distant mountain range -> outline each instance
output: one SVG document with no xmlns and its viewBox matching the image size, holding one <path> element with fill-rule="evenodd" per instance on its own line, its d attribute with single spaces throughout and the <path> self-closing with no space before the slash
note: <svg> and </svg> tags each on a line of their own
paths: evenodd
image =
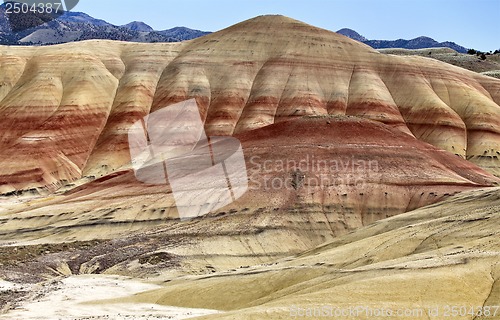
<svg viewBox="0 0 500 320">
<path fill-rule="evenodd" d="M 441 47 L 445 47 L 450 48 L 458 52 L 462 53 L 466 53 L 468 49 L 453 42 L 439 42 L 429 37 L 422 36 L 414 39 L 408 40 L 403 39 L 393 40 L 369 40 L 352 29 L 345 28 L 337 31 L 337 33 L 341 34 L 350 38 L 364 43 L 376 49 L 394 48 L 415 49 L 432 48 Z"/>
<path fill-rule="evenodd" d="M 36 27 L 17 32 L 12 32 L 5 11 L 5 6 L 0 4 L 0 45 L 46 45 L 93 39 L 102 39 L 149 43 L 158 42 L 177 42 L 197 38 L 211 33 L 182 27 L 159 31 L 155 30 L 144 22 L 135 21 L 122 26 L 117 26 L 80 12 L 67 12 L 56 19 Z M 462 53 L 468 52 L 466 48 L 452 42 L 444 42 L 440 43 L 429 37 L 420 37 L 410 40 L 369 40 L 352 29 L 344 28 L 336 32 L 350 38 L 364 43 L 376 49 L 389 48 L 395 48 L 416 49 L 438 47 L 447 47 Z M 35 20 L 40 18 L 35 16 L 27 18 Z"/>
<path fill-rule="evenodd" d="M 207 32 L 181 27 L 166 30 L 156 31 L 153 28 L 142 22 L 135 21 L 122 26 L 117 26 L 100 19 L 96 19 L 84 13 L 76 12 L 67 12 L 55 20 L 43 24 L 36 27 L 16 32 L 12 32 L 5 10 L 5 6 L 3 4 L 0 8 L 0 44 L 5 45 L 42 45 L 57 44 L 76 41 L 95 39 L 101 39 L 151 43 L 154 42 L 177 42 L 197 38 L 210 33 Z M 27 17 L 36 20 L 36 16 Z"/>
<path fill-rule="evenodd" d="M 351 29 L 345 28 L 338 30 L 337 33 L 341 34 L 350 38 L 357 41 L 362 42 L 368 41 L 368 39 L 361 35 L 357 32 Z"/>
</svg>

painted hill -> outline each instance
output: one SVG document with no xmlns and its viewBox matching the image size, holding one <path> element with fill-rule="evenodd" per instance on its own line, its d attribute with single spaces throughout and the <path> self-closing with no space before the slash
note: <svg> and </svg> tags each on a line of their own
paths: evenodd
<svg viewBox="0 0 500 320">
<path fill-rule="evenodd" d="M 126 222 L 141 227 L 136 215 L 144 214 L 144 223 L 162 223 L 157 214 L 170 220 L 178 217 L 169 188 L 164 186 L 145 186 L 137 181 L 131 171 L 127 136 L 130 125 L 148 114 L 174 103 L 192 98 L 197 99 L 208 136 L 234 135 L 243 142 L 248 170 L 262 167 L 264 163 L 292 160 L 296 163 L 312 161 L 338 160 L 337 167 L 298 172 L 291 168 L 254 172 L 256 181 L 299 179 L 294 187 L 281 186 L 275 190 L 261 183 L 223 212 L 266 212 L 275 208 L 289 212 L 302 208 L 305 213 L 329 215 L 326 232 L 341 233 L 371 222 L 432 203 L 460 191 L 497 184 L 499 171 L 500 81 L 427 58 L 388 56 L 340 35 L 281 16 L 262 16 L 190 42 L 146 45 L 106 41 L 90 41 L 43 48 L 0 47 L 3 86 L 0 96 L 0 193 L 7 195 L 43 195 L 61 190 L 67 194 L 40 208 L 34 206 L 36 214 L 59 216 L 69 226 L 80 219 L 65 221 L 70 217 L 87 218 L 88 200 L 94 201 L 98 216 L 115 212 L 114 206 L 123 208 L 125 198 L 132 202 L 114 218 L 117 226 Z M 51 230 L 54 220 L 39 219 L 35 225 L 26 223 L 28 230 Z M 359 171 L 352 166 L 359 161 L 379 164 Z M 71 211 L 58 211 L 68 198 L 75 199 Z M 137 206 L 150 193 L 159 197 L 149 205 Z M 27 207 L 9 209 L 14 213 L 24 212 L 31 216 Z M 7 237 L 19 227 L 3 226 Z M 352 214 L 351 219 L 335 216 L 339 212 Z M 120 204 L 103 200 L 111 194 Z M 353 178 L 364 182 L 361 192 Z M 337 180 L 331 182 L 320 179 L 325 175 Z M 336 190 L 328 189 L 332 182 Z"/>
<path fill-rule="evenodd" d="M 52 190 L 84 176 L 101 176 L 126 166 L 129 161 L 126 128 L 134 121 L 165 106 L 190 98 L 196 98 L 209 135 L 233 135 L 302 116 L 315 115 L 349 115 L 377 121 L 475 163 L 493 174 L 499 175 L 499 148 L 500 117 L 498 80 L 425 58 L 388 56 L 342 36 L 280 16 L 264 16 L 244 22 L 214 34 L 187 43 L 147 45 L 147 51 L 139 44 L 95 41 L 40 48 L 1 48 L 2 78 L 0 118 L 1 141 L 0 172 L 2 193 L 37 188 Z M 271 28 L 283 28 L 282 34 L 274 34 Z M 37 151 L 37 160 L 31 156 Z"/>
<path fill-rule="evenodd" d="M 37 299 L 52 290 L 47 281 L 84 274 L 118 274 L 155 282 L 165 287 L 115 302 L 142 302 L 239 312 L 243 318 L 290 317 L 286 305 L 325 303 L 386 303 L 389 307 L 426 306 L 431 302 L 498 306 L 498 219 L 495 215 L 499 191 L 492 187 L 500 183 L 500 80 L 424 57 L 387 55 L 341 35 L 282 16 L 260 16 L 189 42 L 147 44 L 97 40 L 42 47 L 0 47 L 0 277 L 3 283 L 44 283 L 0 295 L 0 303 L 21 297 Z M 208 136 L 233 136 L 241 142 L 250 188 L 236 201 L 205 216 L 181 222 L 170 184 L 146 185 L 137 180 L 131 167 L 127 132 L 133 123 L 156 111 L 188 99 L 196 99 Z M 187 200 L 210 191 L 206 186 L 182 195 Z M 177 158 L 187 172 L 196 169 L 183 157 Z M 221 149 L 215 140 L 212 155 L 216 160 Z M 215 315 L 233 317 L 232 313 Z"/>
</svg>

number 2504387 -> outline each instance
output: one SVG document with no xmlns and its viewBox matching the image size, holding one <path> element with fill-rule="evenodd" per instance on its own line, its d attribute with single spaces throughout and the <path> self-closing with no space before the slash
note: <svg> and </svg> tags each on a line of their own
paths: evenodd
<svg viewBox="0 0 500 320">
<path fill-rule="evenodd" d="M 8 2 L 6 5 L 6 14 L 18 14 L 22 13 L 24 14 L 33 13 L 44 14 L 63 13 L 63 7 L 61 3 L 36 3 L 32 4 L 22 3 L 17 3 Z"/>
</svg>

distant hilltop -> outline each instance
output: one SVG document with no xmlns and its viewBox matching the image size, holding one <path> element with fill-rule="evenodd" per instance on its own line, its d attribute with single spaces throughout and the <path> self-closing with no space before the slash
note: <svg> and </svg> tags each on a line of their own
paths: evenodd
<svg viewBox="0 0 500 320">
<path fill-rule="evenodd" d="M 354 40 L 359 41 L 368 45 L 376 49 L 396 48 L 411 49 L 417 49 L 430 48 L 445 47 L 450 48 L 460 53 L 467 53 L 468 49 L 453 42 L 448 41 L 444 42 L 439 42 L 429 37 L 424 36 L 418 37 L 414 39 L 408 40 L 403 39 L 393 40 L 369 40 L 355 31 L 347 28 L 344 28 L 337 31 L 337 33 L 341 34 L 350 38 Z"/>
<path fill-rule="evenodd" d="M 85 40 L 100 39 L 150 43 L 159 42 L 177 42 L 197 38 L 210 33 L 208 32 L 181 27 L 158 31 L 143 22 L 137 21 L 121 26 L 117 26 L 100 19 L 96 19 L 84 13 L 78 12 L 67 12 L 58 18 L 46 23 L 33 28 L 17 32 L 12 32 L 5 11 L 5 5 L 0 5 L 0 45 L 43 45 L 58 44 Z M 34 14 L 27 17 L 35 20 L 39 18 Z"/>
</svg>

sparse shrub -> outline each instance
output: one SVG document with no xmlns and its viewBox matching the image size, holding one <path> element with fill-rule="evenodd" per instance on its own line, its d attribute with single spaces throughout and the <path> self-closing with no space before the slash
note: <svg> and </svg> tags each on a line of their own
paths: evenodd
<svg viewBox="0 0 500 320">
<path fill-rule="evenodd" d="M 468 54 L 473 55 L 477 53 L 478 52 L 474 49 L 469 49 L 467 52 Z"/>
<path fill-rule="evenodd" d="M 485 60 L 486 59 L 486 55 L 483 53 L 481 53 L 480 58 L 481 60 Z"/>
</svg>

